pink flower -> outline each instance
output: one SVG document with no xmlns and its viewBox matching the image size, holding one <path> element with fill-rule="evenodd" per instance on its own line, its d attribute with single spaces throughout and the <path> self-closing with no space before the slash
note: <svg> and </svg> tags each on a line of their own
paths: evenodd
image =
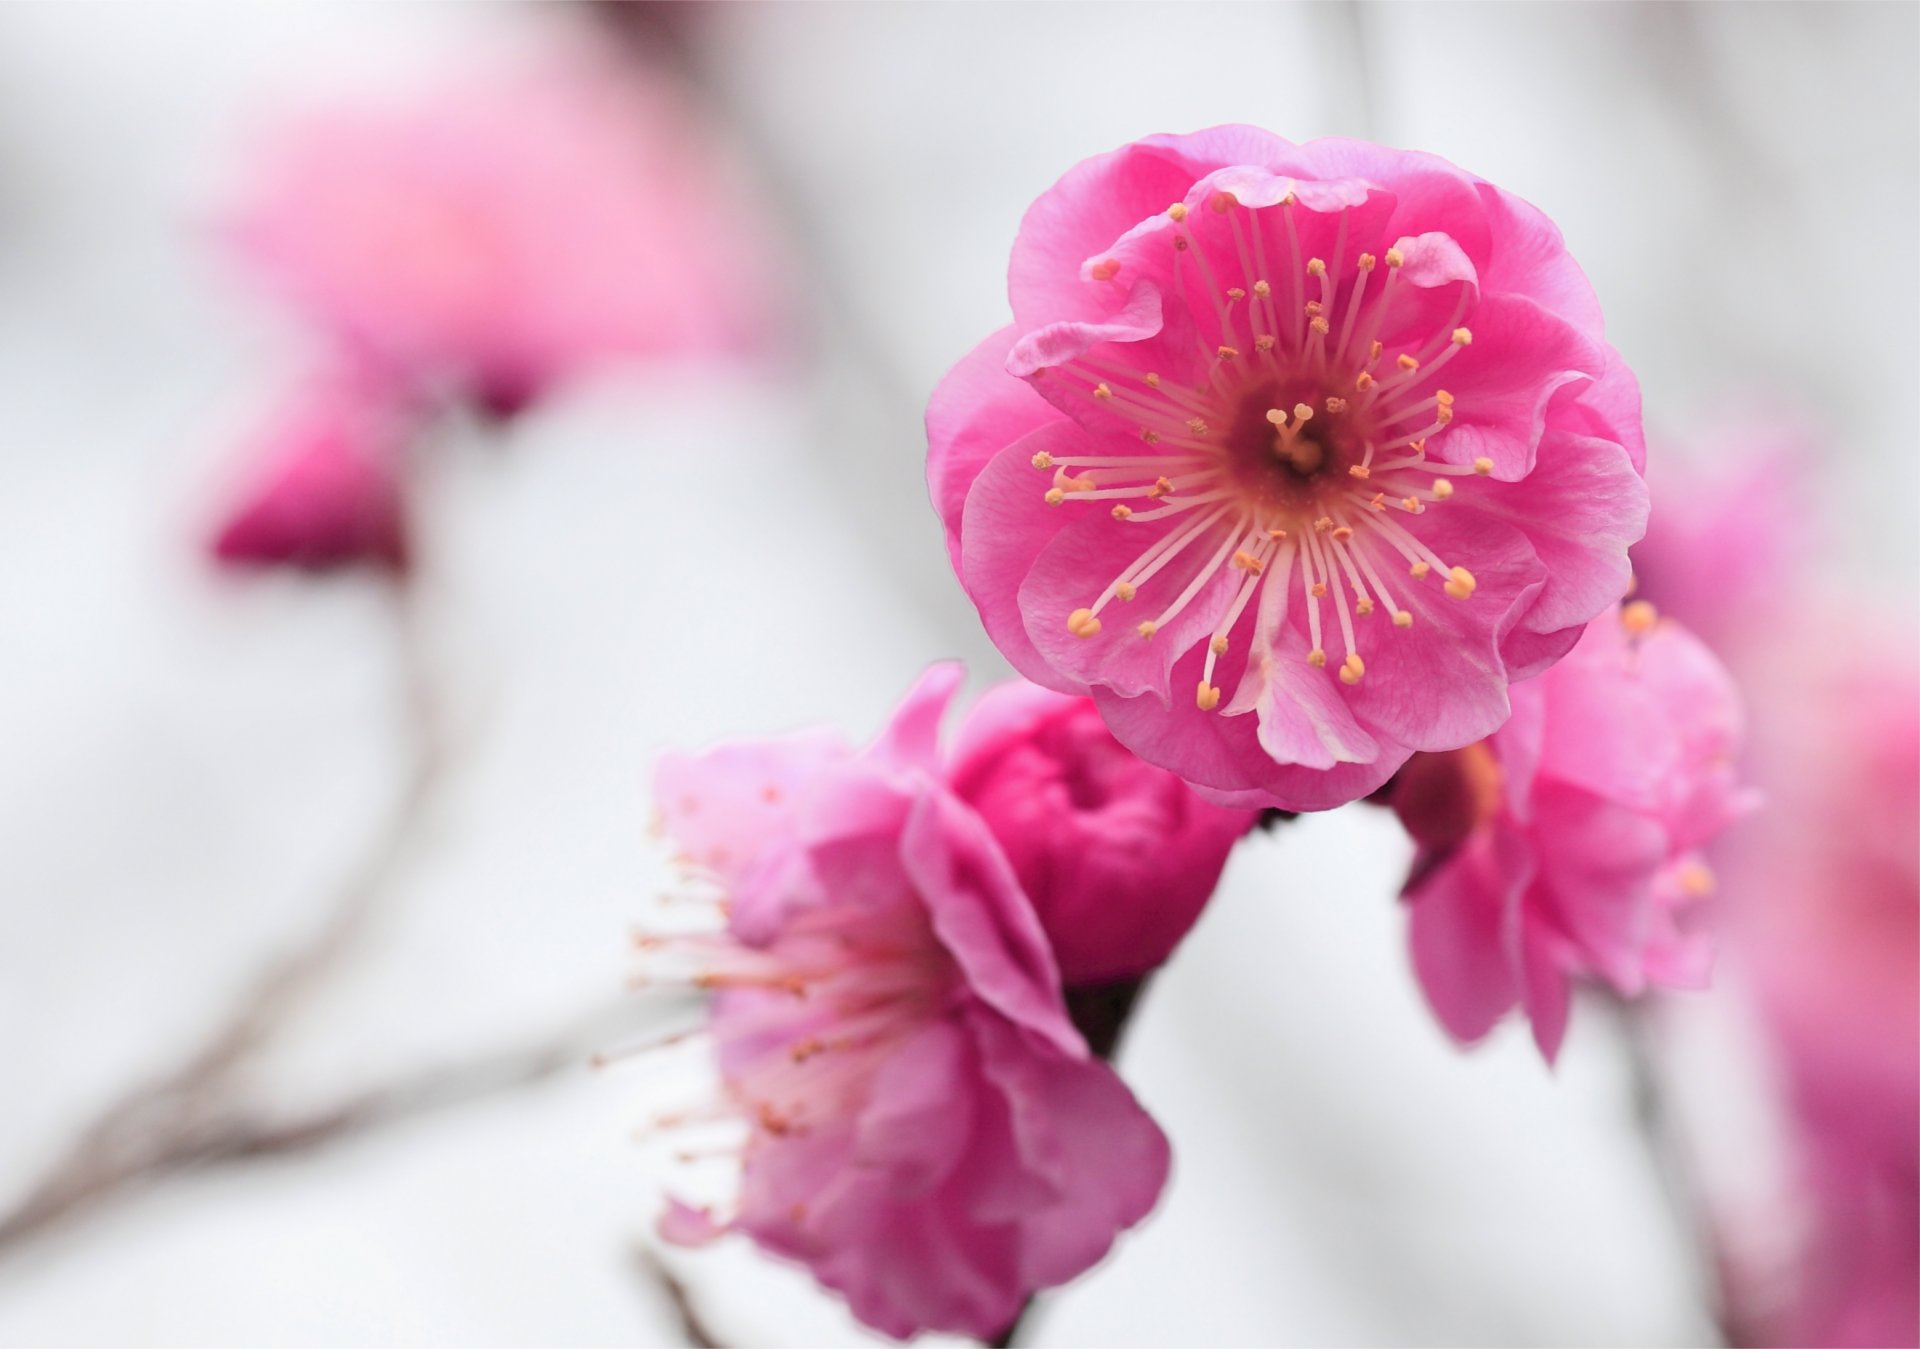
<svg viewBox="0 0 1920 1349">
<path fill-rule="evenodd" d="M 669 833 L 728 896 L 725 934 L 642 939 L 657 961 L 688 960 L 695 983 L 717 990 L 710 1022 L 728 1101 L 749 1126 L 736 1213 L 722 1220 L 676 1201 L 662 1223 L 668 1238 L 686 1243 L 737 1230 L 844 1294 L 860 1321 L 899 1338 L 932 1328 L 988 1338 L 1009 1325 L 1029 1294 L 1082 1273 L 1154 1205 L 1170 1165 L 1166 1140 L 1107 1065 L 1093 1059 L 1065 1013 L 1056 967 L 1033 911 L 984 821 L 943 785 L 936 731 L 959 671 L 941 666 L 916 687 L 874 748 L 859 756 L 829 736 L 739 745 L 661 762 L 655 790 Z"/>
<path fill-rule="evenodd" d="M 584 51 L 568 51 L 526 69 L 442 89 L 403 106 L 344 108 L 283 129 L 269 143 L 228 231 L 234 244 L 307 320 L 356 353 L 427 383 L 451 385 L 503 413 L 515 410 L 563 377 L 621 358 L 731 354 L 756 344 L 768 293 L 760 243 L 743 219 L 708 130 L 669 81 L 642 79 Z"/>
<path fill-rule="evenodd" d="M 970 711 L 957 739 L 949 772 L 954 792 L 978 811 L 1006 853 L 1050 940 L 1064 983 L 1071 988 L 1142 976 L 1165 961 L 1211 897 L 1232 846 L 1258 820 L 1257 812 L 1217 807 L 1199 797 L 1176 775 L 1143 762 L 1114 740 L 1091 702 L 1013 680 L 987 692 Z"/>
<path fill-rule="evenodd" d="M 1524 1008 L 1543 1055 L 1552 1060 L 1565 1031 L 1571 977 L 1596 977 L 1627 997 L 1652 985 L 1699 988 L 1708 978 L 1713 950 L 1698 918 L 1713 881 L 1699 850 L 1750 804 L 1733 771 L 1741 734 L 1740 699 L 1724 669 L 1698 640 L 1638 602 L 1595 619 L 1571 654 L 1540 679 L 1515 687 L 1513 719 L 1487 740 L 1447 755 L 1415 757 L 1389 798 L 1423 851 L 1408 889 L 1414 967 L 1431 1005 L 1448 1032 L 1465 1043 L 1481 1038 L 1516 1003 Z"/>
<path fill-rule="evenodd" d="M 1766 815 L 1730 837 L 1721 853 L 1730 952 L 1747 975 L 1782 1083 L 1794 1153 L 1798 1244 L 1789 1267 L 1748 1270 L 1735 1309 L 1756 1343 L 1791 1345 L 1911 1345 L 1920 1340 L 1920 957 L 1920 672 L 1909 639 L 1894 642 L 1877 612 L 1846 618 L 1843 603 L 1787 597 L 1773 623 L 1806 639 L 1752 662 L 1757 772 L 1769 795 Z"/>
<path fill-rule="evenodd" d="M 1534 208 L 1434 157 L 1335 139 L 1296 146 L 1250 127 L 1223 127 L 1187 136 L 1156 136 L 1078 165 L 1027 212 L 1010 264 L 1013 324 L 986 340 L 949 373 L 928 407 L 929 478 L 956 570 L 999 648 L 1026 677 L 1062 692 L 1092 695 L 1121 742 L 1228 803 L 1318 809 L 1358 798 L 1382 784 L 1413 751 L 1451 750 L 1490 735 L 1508 716 L 1507 683 L 1545 670 L 1627 584 L 1626 547 L 1641 535 L 1646 510 L 1637 384 L 1602 336 L 1599 306 L 1552 225 Z"/>
<path fill-rule="evenodd" d="M 317 571 L 364 563 L 399 572 L 407 567 L 407 546 L 402 481 L 404 453 L 417 425 L 417 411 L 388 384 L 360 375 L 333 375 L 301 388 L 277 414 L 255 448 L 251 478 L 212 537 L 211 550 L 222 563 L 238 566 L 282 565 Z"/>
</svg>

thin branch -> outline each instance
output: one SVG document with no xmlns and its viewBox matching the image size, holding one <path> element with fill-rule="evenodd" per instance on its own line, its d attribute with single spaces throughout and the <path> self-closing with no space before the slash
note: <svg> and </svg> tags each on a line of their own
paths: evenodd
<svg viewBox="0 0 1920 1349">
<path fill-rule="evenodd" d="M 404 869 L 445 776 L 448 754 L 412 583 L 400 581 L 391 586 L 398 643 L 399 700 L 408 738 L 408 769 L 391 813 L 342 884 L 322 925 L 304 943 L 263 970 L 200 1047 L 171 1070 L 128 1091 L 94 1118 L 47 1173 L 0 1219 L 0 1256 L 143 1182 L 221 1154 L 220 1137 L 231 1136 L 234 1108 L 231 1099 L 240 1070 L 270 1041 L 338 963 Z"/>
</svg>

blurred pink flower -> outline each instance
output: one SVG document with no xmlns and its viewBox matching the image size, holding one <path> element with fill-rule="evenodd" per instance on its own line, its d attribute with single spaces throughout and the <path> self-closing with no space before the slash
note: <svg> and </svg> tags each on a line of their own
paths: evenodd
<svg viewBox="0 0 1920 1349">
<path fill-rule="evenodd" d="M 564 377 L 614 360 L 738 353 L 764 338 L 770 296 L 763 247 L 720 165 L 714 136 L 680 91 L 580 48 L 518 71 L 442 89 L 403 106 L 346 107 L 284 128 L 268 144 L 228 229 L 233 244 L 309 322 L 359 355 L 426 383 L 471 395 L 495 411 L 512 412 Z"/>
<path fill-rule="evenodd" d="M 234 566 L 287 566 L 317 571 L 364 563 L 398 572 L 406 569 L 408 556 L 402 481 L 406 448 L 417 427 L 417 410 L 390 385 L 362 375 L 331 375 L 301 388 L 277 411 L 254 450 L 247 483 L 209 542 L 218 561 Z"/>
<path fill-rule="evenodd" d="M 1069 988 L 1142 976 L 1168 959 L 1212 895 L 1232 845 L 1257 822 L 1258 812 L 1213 806 L 1193 792 L 1180 777 L 1140 760 L 1113 738 L 1090 700 L 1058 694 L 1021 681 L 1010 681 L 987 692 L 970 710 L 956 740 L 949 772 L 954 792 L 978 811 L 1006 853 L 1049 938 L 1064 982 Z"/>
<path fill-rule="evenodd" d="M 1729 420 L 1690 441 L 1687 455 L 1663 454 L 1650 473 L 1652 508 L 1645 537 L 1631 549 L 1637 592 L 1708 641 L 1722 655 L 1732 658 L 1730 647 L 1753 635 L 1748 629 L 1767 624 L 1778 606 L 1781 577 L 1815 551 L 1808 522 L 1815 440 L 1788 417 L 1757 420 L 1750 417 Z"/>
<path fill-rule="evenodd" d="M 736 1213 L 724 1219 L 675 1201 L 661 1223 L 668 1239 L 692 1243 L 737 1230 L 844 1294 L 858 1319 L 897 1338 L 935 1329 L 991 1338 L 1011 1323 L 1029 1294 L 1082 1273 L 1154 1205 L 1169 1168 L 1167 1141 L 1108 1066 L 1093 1059 L 1066 1014 L 1053 960 L 1033 911 L 984 821 L 944 786 L 936 731 L 959 671 L 940 666 L 913 691 L 875 747 L 860 755 L 828 736 L 736 745 L 660 763 L 655 792 L 668 832 L 728 897 L 724 934 L 643 938 L 657 976 L 679 963 L 696 984 L 717 990 L 710 1023 L 730 1104 L 750 1124 Z"/>
<path fill-rule="evenodd" d="M 1751 664 L 1757 771 L 1770 799 L 1765 818 L 1736 833 L 1721 852 L 1730 950 L 1746 971 L 1784 1085 L 1796 1155 L 1800 1242 L 1792 1268 L 1734 1281 L 1735 1313 L 1755 1342 L 1785 1345 L 1911 1345 L 1920 1340 L 1920 670 L 1910 643 L 1896 642 L 1876 615 L 1845 618 L 1842 604 L 1794 605 L 1774 622 L 1807 638 Z"/>
<path fill-rule="evenodd" d="M 1413 751 L 1451 750 L 1490 735 L 1508 716 L 1508 683 L 1545 670 L 1627 585 L 1627 546 L 1642 535 L 1646 510 L 1637 384 L 1603 336 L 1599 305 L 1549 220 L 1523 202 L 1435 157 L 1336 139 L 1296 146 L 1251 127 L 1146 139 L 1078 165 L 1028 210 L 1010 263 L 1013 322 L 962 359 L 935 393 L 927 413 L 930 484 L 956 570 L 999 648 L 1028 679 L 1069 694 L 1092 694 L 1120 741 L 1226 803 L 1318 810 L 1377 789 Z"/>
<path fill-rule="evenodd" d="M 1594 976 L 1629 997 L 1651 985 L 1699 987 L 1708 979 L 1713 949 L 1697 918 L 1713 879 L 1698 851 L 1750 804 L 1734 775 L 1741 734 L 1740 699 L 1724 669 L 1699 640 L 1640 602 L 1594 619 L 1572 653 L 1541 678 L 1514 688 L 1514 718 L 1487 740 L 1447 756 L 1416 756 L 1389 798 L 1423 851 L 1408 889 L 1414 967 L 1431 1005 L 1448 1032 L 1465 1043 L 1480 1038 L 1517 1002 L 1531 1019 L 1535 1041 L 1549 1061 L 1556 1055 L 1567 1021 L 1570 977 Z"/>
</svg>

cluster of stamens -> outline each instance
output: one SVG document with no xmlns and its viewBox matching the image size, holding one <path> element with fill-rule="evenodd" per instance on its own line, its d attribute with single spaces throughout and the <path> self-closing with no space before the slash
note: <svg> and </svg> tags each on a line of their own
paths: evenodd
<svg viewBox="0 0 1920 1349">
<path fill-rule="evenodd" d="M 1343 658 L 1334 666 L 1342 683 L 1355 686 L 1365 675 L 1359 621 L 1383 612 L 1397 630 L 1411 627 L 1415 615 L 1397 601 L 1386 575 L 1401 566 L 1415 586 L 1433 579 L 1448 597 L 1465 601 L 1477 585 L 1470 570 L 1447 562 L 1402 521 L 1454 496 L 1454 477 L 1491 474 L 1490 459 L 1457 465 L 1428 460 L 1428 446 L 1455 418 L 1455 398 L 1432 380 L 1469 343 L 1463 286 L 1455 313 L 1422 347 L 1387 358 L 1382 337 L 1405 260 L 1398 249 L 1357 255 L 1343 299 L 1338 281 L 1348 228 L 1344 211 L 1332 262 L 1303 257 L 1292 196 L 1276 206 L 1289 257 L 1280 272 L 1270 271 L 1261 215 L 1221 192 L 1210 203 L 1230 228 L 1243 283 L 1223 286 L 1192 233 L 1185 205 L 1171 206 L 1174 289 L 1194 313 L 1205 380 L 1187 386 L 1097 350 L 1043 371 L 1132 425 L 1144 448 L 1137 452 L 1067 457 L 1036 454 L 1033 467 L 1052 474 L 1044 499 L 1053 506 L 1102 502 L 1121 526 L 1156 525 L 1156 538 L 1095 597 L 1067 617 L 1068 631 L 1084 639 L 1101 633 L 1109 606 L 1132 602 L 1145 585 L 1182 558 L 1207 552 L 1192 580 L 1169 603 L 1134 626 L 1149 641 L 1225 570 L 1241 573 L 1229 606 L 1211 633 L 1196 705 L 1210 712 L 1222 699 L 1213 674 L 1235 627 L 1264 586 L 1290 586 L 1297 563 L 1314 668 L 1329 665 L 1326 637 L 1337 627 Z M 1110 258 L 1092 268 L 1096 279 L 1114 280 L 1122 265 Z M 1266 661 L 1273 633 L 1256 631 L 1255 657 Z M 1210 315 L 1216 340 L 1203 335 Z"/>
</svg>

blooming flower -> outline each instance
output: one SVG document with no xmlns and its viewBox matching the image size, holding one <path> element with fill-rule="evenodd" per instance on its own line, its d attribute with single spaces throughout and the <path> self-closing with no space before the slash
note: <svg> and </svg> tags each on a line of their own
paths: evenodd
<svg viewBox="0 0 1920 1349">
<path fill-rule="evenodd" d="M 842 1292 L 860 1321 L 900 1338 L 931 1328 L 990 1338 L 1012 1322 L 1028 1294 L 1082 1273 L 1153 1206 L 1169 1168 L 1166 1140 L 1108 1066 L 1092 1058 L 1067 1016 L 1053 959 L 1032 909 L 983 820 L 943 785 L 935 733 L 959 672 L 939 667 L 911 694 L 877 745 L 859 756 L 829 736 L 739 745 L 661 762 L 655 788 L 667 831 L 727 896 L 725 933 L 642 938 L 657 970 L 678 962 L 697 984 L 715 990 L 710 1023 L 727 1099 L 748 1128 L 736 1213 L 724 1220 L 676 1200 L 661 1225 L 669 1239 L 688 1243 L 739 1230 L 770 1252 L 805 1264 L 824 1285 Z"/>
<path fill-rule="evenodd" d="M 1231 847 L 1258 820 L 1257 812 L 1219 807 L 1201 799 L 1179 776 L 1140 761 L 1113 738 L 1090 700 L 1058 694 L 1021 681 L 1008 681 L 985 694 L 967 714 L 948 771 L 954 792 L 978 811 L 1010 860 L 1020 884 L 1036 908 L 1067 986 L 1092 985 L 1141 976 L 1164 962 L 1192 925 L 1213 892 Z"/>
<path fill-rule="evenodd" d="M 947 376 L 928 408 L 930 484 L 956 570 L 1000 650 L 1028 679 L 1063 692 L 1091 694 L 1122 743 L 1230 803 L 1324 809 L 1377 789 L 1413 750 L 1450 750 L 1488 736 L 1508 715 L 1507 683 L 1545 670 L 1626 585 L 1626 547 L 1642 533 L 1646 508 L 1636 382 L 1603 338 L 1598 304 L 1551 224 L 1534 208 L 1437 158 L 1338 139 L 1296 146 L 1248 127 L 1142 140 L 1075 167 L 1027 212 L 1009 271 L 1014 324 L 984 341 Z"/>
<path fill-rule="evenodd" d="M 512 412 L 564 376 L 620 358 L 736 353 L 756 344 L 767 290 L 759 245 L 718 165 L 714 139 L 675 88 L 571 49 L 530 68 L 447 88 L 403 106 L 342 108 L 284 128 L 271 142 L 227 232 L 237 248 L 306 319 L 355 353 L 417 379 L 471 394 L 496 411 Z"/>
<path fill-rule="evenodd" d="M 401 462 L 416 425 L 415 409 L 388 384 L 361 374 L 327 376 L 301 389 L 276 414 L 254 452 L 253 476 L 210 540 L 213 553 L 223 563 L 240 566 L 282 565 L 321 571 L 362 562 L 400 572 L 408 564 Z"/>
<path fill-rule="evenodd" d="M 1414 758 L 1389 798 L 1423 851 L 1408 890 L 1414 967 L 1431 1005 L 1448 1032 L 1465 1043 L 1482 1037 L 1516 1002 L 1524 1008 L 1543 1055 L 1554 1058 L 1566 1027 L 1571 976 L 1592 976 L 1630 997 L 1650 986 L 1701 987 L 1710 971 L 1712 945 L 1697 919 L 1713 880 L 1699 850 L 1749 804 L 1733 770 L 1742 730 L 1739 697 L 1724 669 L 1698 640 L 1639 601 L 1593 621 L 1572 653 L 1541 678 L 1514 688 L 1514 718 L 1489 739 L 1448 754 Z"/>
</svg>

